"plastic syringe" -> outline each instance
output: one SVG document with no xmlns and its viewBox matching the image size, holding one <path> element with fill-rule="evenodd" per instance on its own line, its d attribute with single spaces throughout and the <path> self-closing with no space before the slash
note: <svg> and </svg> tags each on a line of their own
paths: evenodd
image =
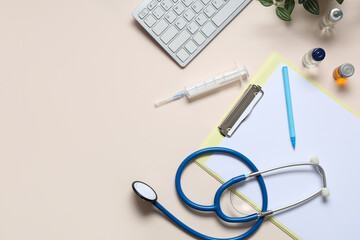
<svg viewBox="0 0 360 240">
<path fill-rule="evenodd" d="M 190 100 L 195 97 L 209 92 L 231 83 L 237 81 L 246 80 L 249 76 L 248 71 L 244 65 L 242 68 L 237 67 L 231 71 L 216 76 L 188 86 L 185 86 L 185 89 L 168 98 L 159 101 L 155 103 L 155 106 L 158 107 L 167 103 L 181 98 L 185 96 Z"/>
</svg>

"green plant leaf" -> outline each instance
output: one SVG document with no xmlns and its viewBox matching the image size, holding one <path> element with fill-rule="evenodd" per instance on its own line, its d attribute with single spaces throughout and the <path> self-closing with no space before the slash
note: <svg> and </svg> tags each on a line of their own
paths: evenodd
<svg viewBox="0 0 360 240">
<path fill-rule="evenodd" d="M 342 4 L 344 1 L 345 0 L 335 0 L 340 4 Z"/>
<path fill-rule="evenodd" d="M 276 7 L 276 15 L 282 20 L 287 21 L 291 21 L 291 16 L 289 12 L 289 11 L 282 7 Z"/>
<path fill-rule="evenodd" d="M 319 15 L 319 7 L 318 0 L 307 0 L 307 1 L 303 3 L 303 7 L 309 12 L 316 15 Z"/>
<path fill-rule="evenodd" d="M 295 6 L 295 0 L 285 0 L 285 3 L 284 8 L 291 14 Z"/>
<path fill-rule="evenodd" d="M 273 5 L 273 3 L 274 5 L 273 0 L 259 0 L 259 1 L 263 6 L 268 7 Z"/>
<path fill-rule="evenodd" d="M 299 0 L 298 3 L 301 4 L 302 4 L 306 1 L 308 0 Z"/>
</svg>

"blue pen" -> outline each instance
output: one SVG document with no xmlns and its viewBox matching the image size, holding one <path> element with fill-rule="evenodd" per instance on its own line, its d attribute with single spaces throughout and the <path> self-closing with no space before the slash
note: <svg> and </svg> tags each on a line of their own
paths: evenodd
<svg viewBox="0 0 360 240">
<path fill-rule="evenodd" d="M 286 103 L 287 108 L 287 112 L 289 128 L 291 142 L 294 148 L 295 148 L 296 139 L 295 135 L 295 131 L 293 114 L 291 97 L 290 88 L 288 71 L 288 67 L 286 66 L 285 65 L 282 69 L 284 86 Z"/>
</svg>

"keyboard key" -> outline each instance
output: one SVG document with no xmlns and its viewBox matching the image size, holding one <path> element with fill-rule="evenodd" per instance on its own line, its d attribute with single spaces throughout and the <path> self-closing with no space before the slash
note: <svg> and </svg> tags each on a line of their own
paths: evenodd
<svg viewBox="0 0 360 240">
<path fill-rule="evenodd" d="M 195 13 L 190 9 L 188 9 L 184 14 L 184 16 L 187 21 L 191 21 L 195 16 Z"/>
<path fill-rule="evenodd" d="M 173 5 L 172 1 L 170 0 L 165 0 L 159 4 L 163 7 L 165 11 L 168 11 Z"/>
<path fill-rule="evenodd" d="M 175 21 L 175 25 L 179 28 L 177 29 L 181 30 L 185 27 L 187 23 L 184 19 L 185 18 L 180 17 Z"/>
<path fill-rule="evenodd" d="M 200 25 L 202 26 L 207 20 L 206 16 L 202 13 L 200 13 L 196 18 L 196 20 L 199 24 Z"/>
<path fill-rule="evenodd" d="M 186 30 L 182 32 L 170 43 L 169 48 L 174 52 L 176 52 L 190 37 L 190 35 Z"/>
<path fill-rule="evenodd" d="M 173 26 L 170 26 L 164 33 L 161 37 L 160 39 L 166 44 L 168 44 L 176 35 L 179 31 Z"/>
<path fill-rule="evenodd" d="M 179 15 L 180 15 L 184 12 L 185 8 L 185 6 L 181 3 L 179 3 L 173 8 L 175 12 Z"/>
<path fill-rule="evenodd" d="M 189 40 L 189 42 L 185 44 L 185 47 L 191 54 L 194 53 L 197 48 L 196 44 L 191 40 Z"/>
<path fill-rule="evenodd" d="M 201 0 L 204 5 L 207 5 L 210 1 L 211 0 Z"/>
<path fill-rule="evenodd" d="M 229 0 L 223 8 L 218 12 L 215 15 L 212 19 L 216 26 L 220 27 L 222 23 L 224 23 L 231 15 L 236 9 L 244 3 L 244 1 L 242 0 Z"/>
<path fill-rule="evenodd" d="M 197 13 L 198 13 L 203 9 L 203 5 L 199 2 L 201 1 L 199 1 L 195 2 L 192 6 L 192 9 Z"/>
<path fill-rule="evenodd" d="M 147 26 L 151 28 L 156 22 L 156 19 L 151 15 L 149 15 L 144 21 Z"/>
<path fill-rule="evenodd" d="M 155 25 L 156 26 L 152 29 L 155 34 L 159 36 L 168 26 L 168 25 L 164 19 L 162 19 Z"/>
<path fill-rule="evenodd" d="M 166 13 L 159 7 L 157 7 L 153 12 L 154 16 L 158 19 L 159 19 Z"/>
<path fill-rule="evenodd" d="M 182 2 L 186 5 L 184 6 L 188 6 L 187 7 L 191 5 L 191 3 L 195 0 L 182 0 Z"/>
<path fill-rule="evenodd" d="M 222 0 L 213 0 L 212 3 L 215 8 L 218 9 L 224 4 L 224 1 Z"/>
<path fill-rule="evenodd" d="M 139 16 L 140 19 L 142 19 L 150 12 L 146 9 L 145 9 L 141 11 L 138 16 Z"/>
<path fill-rule="evenodd" d="M 198 45 L 200 45 L 207 39 L 199 32 L 195 34 L 193 38 Z"/>
<path fill-rule="evenodd" d="M 174 22 L 174 21 L 176 18 L 177 17 L 173 11 L 169 11 L 165 16 L 165 19 L 170 23 Z"/>
<path fill-rule="evenodd" d="M 199 27 L 195 22 L 191 22 L 188 26 L 187 29 L 188 27 L 188 29 L 192 34 L 196 32 L 199 28 Z"/>
<path fill-rule="evenodd" d="M 150 10 L 154 9 L 157 4 L 158 3 L 154 0 L 150 2 L 147 6 L 149 10 Z"/>
<path fill-rule="evenodd" d="M 214 31 L 215 33 L 216 28 L 213 24 L 213 22 L 212 24 L 209 20 L 209 22 L 207 22 L 201 30 L 208 38 Z"/>
<path fill-rule="evenodd" d="M 184 62 L 190 55 L 183 49 L 181 49 L 177 54 L 177 55 L 182 62 Z"/>
<path fill-rule="evenodd" d="M 206 9 L 205 7 L 204 13 L 210 18 L 216 11 L 216 9 L 211 5 L 209 5 Z"/>
</svg>

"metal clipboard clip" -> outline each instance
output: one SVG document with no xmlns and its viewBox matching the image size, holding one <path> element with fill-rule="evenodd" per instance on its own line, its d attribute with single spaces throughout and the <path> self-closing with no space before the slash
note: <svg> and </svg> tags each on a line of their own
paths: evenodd
<svg viewBox="0 0 360 240">
<path fill-rule="evenodd" d="M 241 98 L 235 105 L 223 121 L 219 126 L 220 133 L 224 136 L 226 136 L 231 137 L 232 135 L 242 122 L 246 120 L 262 97 L 263 97 L 264 93 L 260 86 L 251 84 L 250 85 L 244 94 Z M 245 110 L 251 105 L 252 105 L 249 111 L 247 113 L 243 118 L 242 116 L 245 112 Z M 252 104 L 251 103 L 255 100 L 253 99 L 258 99 Z M 260 91 L 261 95 L 257 96 Z"/>
</svg>

